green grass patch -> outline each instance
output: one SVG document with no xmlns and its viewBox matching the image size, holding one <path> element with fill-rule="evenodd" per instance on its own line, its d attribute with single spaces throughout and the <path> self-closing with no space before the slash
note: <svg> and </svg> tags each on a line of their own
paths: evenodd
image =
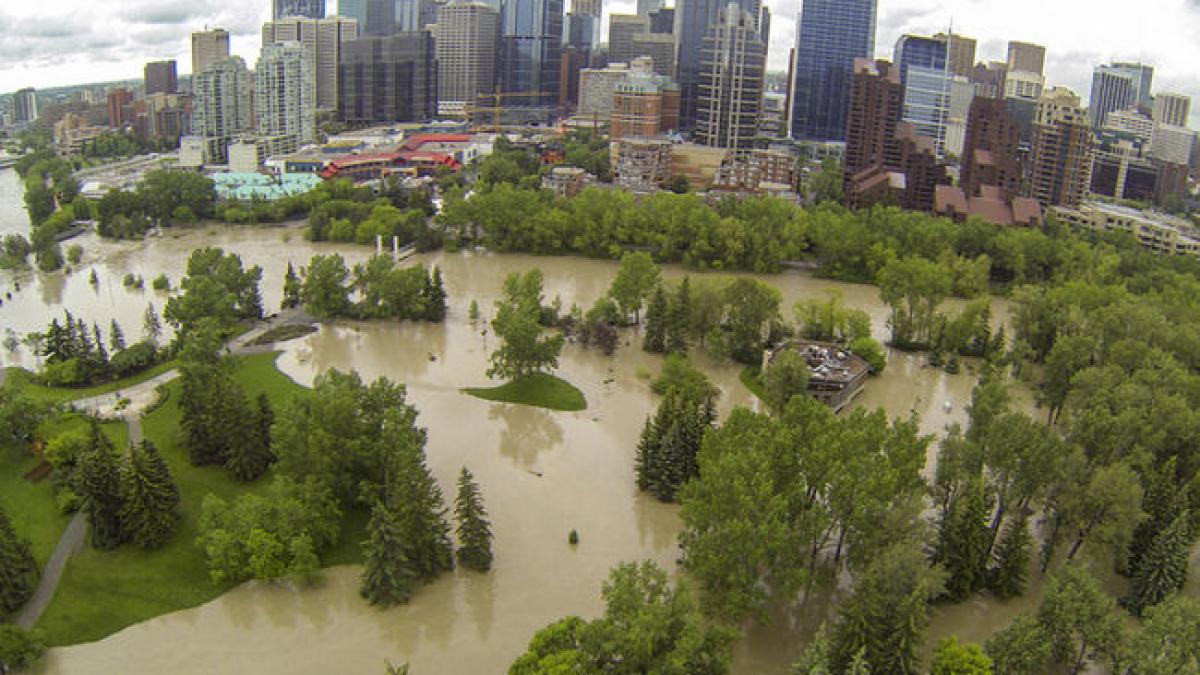
<svg viewBox="0 0 1200 675">
<path fill-rule="evenodd" d="M 318 328 L 316 326 L 307 324 L 288 324 L 271 328 L 249 342 L 250 345 L 258 346 L 284 342 L 302 337 L 317 332 Z"/>
<path fill-rule="evenodd" d="M 179 380 L 166 385 L 171 393 L 166 404 L 142 418 L 143 434 L 157 444 L 181 492 L 180 519 L 171 541 L 161 549 L 149 552 L 127 545 L 105 553 L 88 547 L 69 563 L 52 603 L 38 625 L 49 645 L 64 645 L 100 639 L 130 625 L 166 613 L 196 606 L 227 592 L 233 584 L 216 584 L 210 579 L 203 553 L 195 544 L 202 501 L 209 492 L 230 500 L 248 492 L 264 490 L 272 479 L 272 471 L 250 485 L 233 481 L 222 467 L 192 467 L 180 441 Z M 265 391 L 277 410 L 291 397 L 307 390 L 291 381 L 274 366 L 278 353 L 239 357 L 235 377 L 252 400 Z M 361 561 L 360 543 L 366 520 L 365 514 L 350 513 L 345 518 L 345 534 L 326 558 L 328 565 Z"/>
<path fill-rule="evenodd" d="M 485 400 L 535 406 L 560 411 L 580 411 L 586 409 L 587 403 L 583 393 L 568 382 L 555 376 L 543 373 L 534 374 L 493 388 L 463 388 L 463 392 Z"/>
<path fill-rule="evenodd" d="M 119 391 L 150 379 L 176 367 L 175 361 L 166 361 L 130 377 L 88 387 L 73 388 L 69 387 L 49 387 L 36 382 L 34 373 L 21 368 L 11 367 L 7 368 L 5 387 L 20 387 L 27 396 L 34 400 L 52 403 L 61 403 Z"/>
<path fill-rule="evenodd" d="M 740 371 L 739 378 L 743 385 L 761 401 L 765 401 L 765 391 L 760 372 L 760 368 L 756 366 L 746 366 Z"/>
</svg>

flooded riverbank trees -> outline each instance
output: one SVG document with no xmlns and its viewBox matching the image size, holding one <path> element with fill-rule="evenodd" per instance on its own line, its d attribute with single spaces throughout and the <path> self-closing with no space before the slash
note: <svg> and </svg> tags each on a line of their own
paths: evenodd
<svg viewBox="0 0 1200 675">
<path fill-rule="evenodd" d="M 285 290 L 285 303 L 301 301 L 306 310 L 315 316 L 327 318 L 384 319 L 443 321 L 447 309 L 447 297 L 440 271 L 435 266 L 432 271 L 420 266 L 399 267 L 390 256 L 373 256 L 364 264 L 357 264 L 351 271 L 340 254 L 315 255 L 301 271 L 303 280 Z M 350 299 L 352 293 L 358 298 L 355 302 Z"/>
</svg>

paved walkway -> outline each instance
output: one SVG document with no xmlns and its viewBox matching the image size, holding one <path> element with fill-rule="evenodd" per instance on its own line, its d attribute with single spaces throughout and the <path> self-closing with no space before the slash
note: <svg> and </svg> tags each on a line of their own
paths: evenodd
<svg viewBox="0 0 1200 675">
<path fill-rule="evenodd" d="M 54 550 L 43 569 L 39 582 L 32 596 L 16 617 L 15 624 L 26 629 L 32 628 L 49 605 L 68 560 L 82 549 L 86 542 L 88 526 L 85 514 L 81 511 L 77 511 L 72 518 Z"/>
</svg>

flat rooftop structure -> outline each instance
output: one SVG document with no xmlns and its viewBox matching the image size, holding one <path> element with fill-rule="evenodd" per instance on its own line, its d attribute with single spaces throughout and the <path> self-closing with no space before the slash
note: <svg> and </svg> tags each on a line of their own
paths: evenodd
<svg viewBox="0 0 1200 675">
<path fill-rule="evenodd" d="M 223 172 L 211 175 L 218 198 L 245 201 L 257 199 L 271 201 L 307 193 L 323 182 L 318 176 L 311 174 L 283 174 L 277 177 L 256 173 Z"/>
<path fill-rule="evenodd" d="M 762 372 L 766 373 L 778 355 L 788 351 L 797 352 L 808 365 L 809 377 L 807 393 L 838 412 L 844 408 L 862 389 L 869 374 L 869 366 L 863 358 L 850 352 L 847 348 L 837 344 L 805 340 L 789 340 L 764 353 Z"/>
</svg>

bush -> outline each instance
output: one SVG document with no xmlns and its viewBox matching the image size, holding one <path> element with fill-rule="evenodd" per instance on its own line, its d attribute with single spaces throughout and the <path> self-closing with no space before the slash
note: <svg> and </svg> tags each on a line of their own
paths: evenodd
<svg viewBox="0 0 1200 675">
<path fill-rule="evenodd" d="M 886 354 L 882 346 L 876 341 L 869 337 L 863 336 L 855 339 L 850 346 L 850 351 L 854 354 L 864 359 L 869 365 L 871 374 L 875 375 L 879 375 L 883 373 L 887 364 Z"/>
<path fill-rule="evenodd" d="M 45 646 L 38 635 L 27 631 L 13 624 L 0 624 L 0 672 L 6 672 L 26 668 L 37 661 L 45 650 Z"/>
<path fill-rule="evenodd" d="M 81 245 L 77 244 L 73 244 L 67 248 L 67 259 L 71 264 L 76 265 L 81 261 L 83 253 L 83 249 Z"/>
<path fill-rule="evenodd" d="M 171 286 L 169 279 L 165 273 L 162 273 L 155 278 L 152 282 L 152 289 L 160 291 L 169 291 Z"/>
<path fill-rule="evenodd" d="M 156 362 L 157 350 L 153 343 L 146 341 L 142 341 L 118 352 L 111 357 L 110 368 L 117 377 L 125 377 L 153 366 Z"/>
<path fill-rule="evenodd" d="M 144 281 L 142 277 L 128 272 L 123 279 L 123 285 L 127 288 L 134 288 L 141 289 L 144 285 Z"/>
<path fill-rule="evenodd" d="M 73 358 L 60 362 L 47 365 L 44 369 L 41 376 L 42 381 L 46 386 L 55 387 L 74 386 L 82 383 L 82 375 L 80 371 L 78 359 Z"/>
</svg>

